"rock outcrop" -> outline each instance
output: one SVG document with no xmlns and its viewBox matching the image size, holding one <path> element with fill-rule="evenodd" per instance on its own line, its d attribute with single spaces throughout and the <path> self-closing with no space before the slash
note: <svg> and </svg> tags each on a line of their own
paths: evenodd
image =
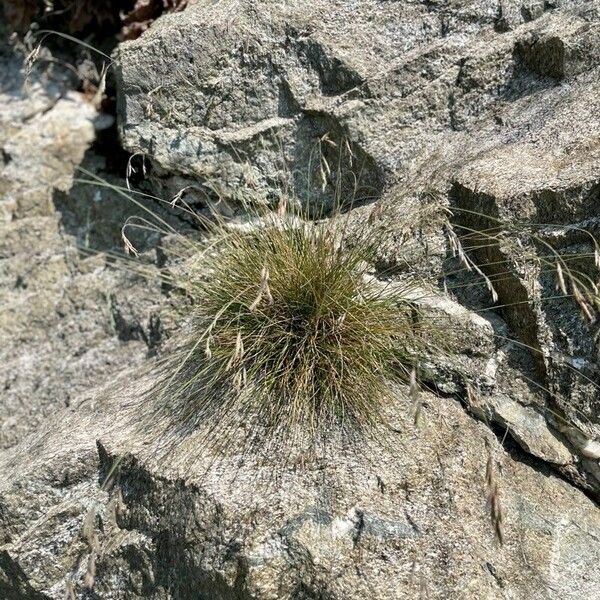
<svg viewBox="0 0 600 600">
<path fill-rule="evenodd" d="M 594 502 L 539 461 L 530 459 L 515 446 L 504 449 L 486 425 L 469 417 L 457 401 L 425 394 L 421 429 L 413 427 L 407 391 L 399 390 L 398 402 L 390 408 L 397 433 L 390 436 L 387 450 L 364 448 L 360 453 L 332 451 L 326 460 L 293 465 L 277 454 L 258 460 L 233 449 L 215 463 L 201 436 L 189 436 L 166 457 L 156 458 L 156 439 L 142 435 L 134 423 L 145 403 L 138 374 L 129 371 L 113 386 L 65 412 L 37 436 L 22 444 L 0 467 L 15 474 L 1 496 L 4 551 L 0 558 L 0 589 L 7 598 L 59 598 L 72 578 L 78 591 L 94 556 L 95 592 L 99 598 L 414 598 L 421 594 L 436 598 L 594 598 L 600 583 L 596 567 L 600 554 L 600 514 Z M 504 544 L 499 547 L 486 505 L 488 461 L 497 485 L 502 511 Z M 124 456 L 116 486 L 110 493 L 99 488 L 116 456 Z"/>
<path fill-rule="evenodd" d="M 354 222 L 382 228 L 381 270 L 404 276 L 408 266 L 436 292 L 419 297 L 422 310 L 446 321 L 454 352 L 423 364 L 423 378 L 436 392 L 423 392 L 421 425 L 413 425 L 410 392 L 399 388 L 385 444 L 352 449 L 331 447 L 326 456 L 303 460 L 243 453 L 236 445 L 217 457 L 199 432 L 173 432 L 168 419 L 146 424 L 154 381 L 149 365 L 173 298 L 157 276 L 174 263 L 151 236 L 139 241 L 154 279 L 110 267 L 107 254 L 119 244 L 122 221 L 135 212 L 114 189 L 72 182 L 78 165 L 117 183 L 92 144 L 96 110 L 64 82 L 45 79 L 43 70 L 24 88 L 19 56 L 5 51 L 0 114 L 0 260 L 0 334 L 3 340 L 0 371 L 0 596 L 12 599 L 104 598 L 309 599 L 515 598 L 600 599 L 600 409 L 598 325 L 586 322 L 576 301 L 555 297 L 556 273 L 530 255 L 576 256 L 579 267 L 594 275 L 594 245 L 583 229 L 600 237 L 599 146 L 600 3 L 593 1 L 478 0 L 413 2 L 328 0 L 282 3 L 260 0 L 195 0 L 181 13 L 165 15 L 137 40 L 120 44 L 115 53 L 119 131 L 126 150 L 145 155 L 149 170 L 146 186 L 170 197 L 177 193 L 198 210 L 211 201 L 274 203 L 291 194 L 309 205 L 345 202 Z M 478 270 L 448 276 L 453 244 L 466 231 L 481 235 L 492 228 L 496 237 L 468 254 Z"/>
</svg>

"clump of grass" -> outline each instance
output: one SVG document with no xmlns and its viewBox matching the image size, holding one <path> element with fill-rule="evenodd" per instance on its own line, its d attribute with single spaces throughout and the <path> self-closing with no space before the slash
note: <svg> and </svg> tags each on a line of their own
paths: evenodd
<svg viewBox="0 0 600 600">
<path fill-rule="evenodd" d="M 260 226 L 249 228 L 230 228 L 220 223 L 203 258 L 205 277 L 192 278 L 188 290 L 194 305 L 190 330 L 176 360 L 178 374 L 167 387 L 170 397 L 178 398 L 197 415 L 211 411 L 215 420 L 222 424 L 231 416 L 256 423 L 259 427 L 288 436 L 301 432 L 316 440 L 335 431 L 367 431 L 380 422 L 395 383 L 410 380 L 425 346 L 432 342 L 411 298 L 412 284 L 389 286 L 368 274 L 376 241 L 366 236 L 357 244 L 345 244 L 342 217 L 315 224 L 297 219 L 272 216 L 262 220 Z"/>
</svg>

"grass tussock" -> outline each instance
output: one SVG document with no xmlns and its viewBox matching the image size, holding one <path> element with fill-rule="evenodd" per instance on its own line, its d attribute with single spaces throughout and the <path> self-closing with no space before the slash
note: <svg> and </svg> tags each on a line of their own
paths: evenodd
<svg viewBox="0 0 600 600">
<path fill-rule="evenodd" d="M 194 303 L 192 325 L 178 357 L 180 372 L 169 389 L 200 413 L 213 409 L 220 414 L 220 421 L 233 414 L 257 423 L 260 427 L 290 435 L 299 430 L 316 439 L 335 430 L 365 431 L 380 421 L 395 382 L 409 380 L 425 347 L 432 339 L 411 299 L 411 284 L 388 286 L 368 274 L 376 241 L 367 237 L 352 246 L 345 244 L 342 217 L 318 225 L 292 218 L 267 217 L 260 226 L 249 230 L 221 227 L 203 257 L 205 277 L 195 279 L 188 292 Z"/>
</svg>

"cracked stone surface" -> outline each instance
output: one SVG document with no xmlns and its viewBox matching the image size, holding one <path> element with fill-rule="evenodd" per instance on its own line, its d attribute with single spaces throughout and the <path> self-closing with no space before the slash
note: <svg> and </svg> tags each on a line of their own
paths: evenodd
<svg viewBox="0 0 600 600">
<path fill-rule="evenodd" d="M 114 53 L 120 139 L 127 151 L 145 154 L 149 172 L 143 185 L 169 198 L 184 187 L 183 198 L 198 208 L 216 199 L 276 203 L 283 194 L 294 194 L 307 204 L 333 201 L 337 184 L 353 205 L 349 224 L 381 228 L 382 242 L 376 273 L 417 274 L 428 291 L 415 299 L 426 314 L 448 323 L 451 356 L 432 356 L 422 367 L 423 382 L 436 390 L 422 393 L 422 420 L 414 426 L 410 393 L 401 387 L 389 411 L 394 426 L 384 445 L 357 451 L 335 447 L 318 459 L 244 455 L 235 444 L 215 457 L 199 431 L 176 433 L 168 419 L 145 423 L 152 399 L 154 357 L 172 328 L 171 305 L 179 302 L 158 280 L 159 269 L 175 267 L 151 234 L 132 239 L 152 277 L 148 279 L 114 267 L 108 254 L 121 248 L 121 225 L 135 210 L 113 189 L 82 184 L 77 166 L 123 186 L 94 142 L 99 116 L 58 66 L 36 70 L 25 83 L 22 54 L 5 45 L 0 53 L 0 597 L 10 599 L 332 599 L 600 599 L 600 421 L 598 324 L 587 324 L 573 299 L 556 299 L 556 272 L 530 260 L 549 251 L 579 256 L 578 265 L 597 280 L 593 244 L 582 228 L 600 236 L 599 111 L 600 2 L 583 0 L 355 1 L 192 0 L 184 12 L 162 16 L 140 39 L 120 44 Z M 498 240 L 468 254 L 494 286 L 496 304 L 479 272 L 447 274 L 460 266 L 449 241 L 467 230 L 498 228 Z M 499 545 L 490 516 L 491 477 L 502 508 L 504 545 Z M 116 458 L 120 466 L 111 486 L 102 485 Z M 536 223 L 537 241 L 524 232 L 523 223 Z M 93 571 L 93 591 L 83 585 Z"/>
<path fill-rule="evenodd" d="M 398 390 L 398 402 L 390 408 L 397 429 L 387 450 L 367 449 L 358 454 L 332 450 L 325 460 L 300 469 L 275 454 L 259 461 L 232 449 L 213 466 L 200 435 L 192 435 L 170 453 L 167 461 L 156 458 L 152 435 L 144 435 L 134 421 L 146 400 L 143 383 L 130 371 L 107 389 L 101 390 L 48 424 L 48 429 L 22 444 L 0 467 L 18 472 L 11 487 L 4 484 L 1 495 L 5 542 L 0 568 L 0 589 L 14 594 L 19 583 L 8 578 L 17 570 L 29 587 L 23 597 L 61 597 L 66 571 L 78 582 L 86 569 L 90 549 L 80 531 L 91 509 L 97 511 L 98 554 L 95 591 L 102 598 L 373 598 L 413 598 L 422 591 L 435 598 L 568 598 L 593 597 L 600 583 L 595 566 L 600 556 L 600 515 L 595 503 L 541 462 L 531 461 L 515 447 L 505 450 L 484 424 L 471 418 L 456 401 L 425 394 L 422 428 L 412 428 L 407 390 Z M 485 506 L 486 438 L 489 442 L 505 516 L 505 544 L 497 546 Z M 113 496 L 99 490 L 96 481 L 122 453 L 127 453 Z M 31 520 L 48 514 L 41 526 L 30 529 Z M 122 415 L 117 425 L 112 417 L 117 409 Z"/>
</svg>

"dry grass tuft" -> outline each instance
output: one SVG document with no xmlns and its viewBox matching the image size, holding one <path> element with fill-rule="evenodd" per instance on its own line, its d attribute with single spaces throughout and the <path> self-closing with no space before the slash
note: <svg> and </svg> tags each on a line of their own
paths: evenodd
<svg viewBox="0 0 600 600">
<path fill-rule="evenodd" d="M 188 291 L 194 303 L 192 326 L 175 357 L 177 376 L 170 381 L 167 394 L 183 419 L 190 410 L 197 416 L 210 412 L 221 425 L 234 415 L 238 422 L 252 421 L 264 432 L 280 432 L 287 437 L 301 431 L 315 441 L 336 431 L 366 431 L 383 420 L 383 410 L 396 381 L 415 382 L 416 365 L 433 338 L 410 297 L 411 285 L 391 287 L 368 274 L 376 242 L 366 234 L 357 245 L 345 244 L 343 217 L 315 224 L 292 217 L 269 216 L 262 220 L 259 226 L 235 228 L 220 223 L 208 241 L 209 249 L 203 255 L 205 277 L 192 278 Z"/>
</svg>

